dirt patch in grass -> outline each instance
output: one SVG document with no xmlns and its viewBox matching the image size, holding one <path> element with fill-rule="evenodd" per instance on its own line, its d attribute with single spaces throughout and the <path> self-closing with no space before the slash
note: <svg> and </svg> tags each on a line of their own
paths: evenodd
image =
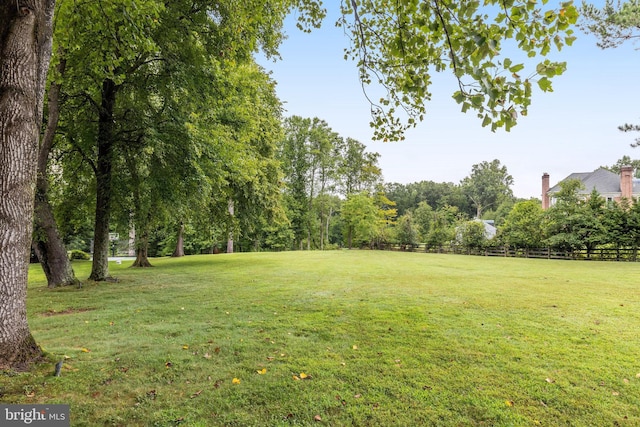
<svg viewBox="0 0 640 427">
<path fill-rule="evenodd" d="M 47 317 L 72 314 L 81 313 L 90 311 L 95 310 L 95 308 L 85 307 L 83 308 L 67 308 L 59 311 L 52 309 L 48 310 L 39 314 L 42 316 Z"/>
</svg>

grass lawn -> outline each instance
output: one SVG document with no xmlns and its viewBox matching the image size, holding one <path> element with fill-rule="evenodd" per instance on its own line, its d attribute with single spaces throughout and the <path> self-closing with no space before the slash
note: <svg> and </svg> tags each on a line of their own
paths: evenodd
<svg viewBox="0 0 640 427">
<path fill-rule="evenodd" d="M 153 260 L 154 269 L 133 269 L 113 263 L 110 267 L 119 283 L 88 283 L 81 289 L 48 290 L 39 266 L 32 266 L 28 300 L 29 322 L 35 338 L 51 356 L 51 362 L 28 373 L 0 373 L 0 401 L 7 403 L 70 403 L 72 426 L 277 426 L 300 425 L 362 426 L 640 426 L 640 264 L 535 260 L 410 253 L 347 250 L 325 252 L 248 253 Z M 75 263 L 78 277 L 88 277 L 89 263 Z M 53 377 L 54 362 L 65 358 L 61 376 Z"/>
</svg>

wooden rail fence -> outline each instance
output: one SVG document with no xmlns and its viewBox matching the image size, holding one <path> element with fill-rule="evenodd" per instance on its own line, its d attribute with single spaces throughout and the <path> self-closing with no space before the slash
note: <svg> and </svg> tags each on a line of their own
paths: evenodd
<svg viewBox="0 0 640 427">
<path fill-rule="evenodd" d="M 419 245 L 386 245 L 383 249 L 395 251 L 459 254 L 465 255 L 486 256 L 492 256 L 528 258 L 574 260 L 613 261 L 624 261 L 633 262 L 638 261 L 638 249 L 630 249 L 600 248 L 589 251 L 585 250 L 565 251 L 559 251 L 548 248 L 524 249 L 501 247 L 503 248 L 468 249 L 457 247 L 451 247 L 431 248 L 421 244 Z"/>
</svg>

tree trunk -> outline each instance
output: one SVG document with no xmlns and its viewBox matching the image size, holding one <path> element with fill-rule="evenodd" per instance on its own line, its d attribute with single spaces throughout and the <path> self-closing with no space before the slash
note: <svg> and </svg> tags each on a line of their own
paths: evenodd
<svg viewBox="0 0 640 427">
<path fill-rule="evenodd" d="M 233 231 L 231 226 L 228 233 L 227 249 L 227 253 L 233 253 L 234 249 Z M 234 203 L 232 199 L 228 199 L 228 211 L 231 218 L 230 223 L 231 224 L 233 223 L 234 211 Z"/>
<path fill-rule="evenodd" d="M 330 222 L 332 213 L 332 209 L 330 206 L 329 211 L 329 213 L 326 220 L 326 233 L 325 233 L 327 245 L 331 244 L 330 243 Z"/>
<path fill-rule="evenodd" d="M 46 276 L 50 288 L 70 285 L 81 286 L 80 281 L 76 278 L 56 224 L 48 197 L 47 165 L 54 139 L 59 117 L 59 102 L 60 84 L 52 82 L 49 89 L 48 100 L 48 117 L 47 124 L 38 154 L 34 221 L 33 248 Z M 64 73 L 65 63 L 62 59 L 57 68 L 60 74 Z"/>
<path fill-rule="evenodd" d="M 184 224 L 185 223 L 181 222 L 179 227 L 178 232 L 176 247 L 172 255 L 170 256 L 175 257 L 183 257 L 184 255 L 184 235 L 183 237 L 184 229 Z"/>
<path fill-rule="evenodd" d="M 142 234 L 136 245 L 136 259 L 131 267 L 153 267 L 148 258 L 148 248 L 149 234 L 146 229 L 140 234 Z"/>
<path fill-rule="evenodd" d="M 34 204 L 34 191 L 36 179 L 39 131 L 41 123 L 46 76 L 50 59 L 54 0 L 42 0 L 28 3 L 4 1 L 0 5 L 0 369 L 25 369 L 30 362 L 41 356 L 42 352 L 31 335 L 26 317 L 26 297 Z"/>
<path fill-rule="evenodd" d="M 109 229 L 111 206 L 112 169 L 113 155 L 114 133 L 114 111 L 117 92 L 118 88 L 113 80 L 107 79 L 103 82 L 101 95 L 102 99 L 99 117 L 97 142 L 98 146 L 98 153 L 96 173 L 96 207 L 94 229 L 94 249 L 92 269 L 89 280 L 102 281 L 109 279 L 108 260 L 110 246 L 109 235 Z"/>
<path fill-rule="evenodd" d="M 322 212 L 321 211 L 320 218 L 320 233 L 319 237 L 320 241 L 320 250 L 324 250 L 324 228 L 325 230 L 324 224 L 324 220 Z"/>
<path fill-rule="evenodd" d="M 129 241 L 128 252 L 129 257 L 130 256 L 136 256 L 135 241 L 136 243 L 136 234 L 134 220 L 134 214 L 132 211 L 130 214 Z"/>
<path fill-rule="evenodd" d="M 132 217 L 134 226 L 138 230 L 135 243 L 136 258 L 131 267 L 153 267 L 148 259 L 148 252 L 151 216 L 152 216 L 151 209 L 148 209 L 146 216 L 143 212 L 140 179 L 135 165 L 131 162 L 127 162 L 129 166 L 132 179 L 134 184 L 132 193 L 134 210 Z"/>
<path fill-rule="evenodd" d="M 72 285 L 80 287 L 81 283 L 76 277 L 67 254 L 66 249 L 59 235 L 56 223 L 49 203 L 46 194 L 41 194 L 38 187 L 36 198 L 35 207 L 34 236 L 33 248 L 46 276 L 49 288 Z"/>
</svg>

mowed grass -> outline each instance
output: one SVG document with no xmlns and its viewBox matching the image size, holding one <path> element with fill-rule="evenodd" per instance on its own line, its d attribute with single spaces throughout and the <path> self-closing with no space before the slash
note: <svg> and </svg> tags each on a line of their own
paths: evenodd
<svg viewBox="0 0 640 427">
<path fill-rule="evenodd" d="M 299 425 L 363 426 L 585 426 L 640 425 L 640 264 L 512 259 L 409 253 L 346 250 L 326 252 L 248 253 L 153 260 L 154 269 L 133 269 L 113 263 L 109 266 L 119 283 L 88 283 L 81 289 L 48 290 L 39 267 L 33 265 L 28 298 L 29 322 L 35 338 L 51 356 L 51 363 L 28 373 L 0 375 L 0 401 L 7 403 L 70 403 L 73 426 L 276 426 Z M 65 358 L 61 377 L 53 377 L 53 362 Z M 79 277 L 87 277 L 90 264 L 74 264 Z"/>
</svg>

